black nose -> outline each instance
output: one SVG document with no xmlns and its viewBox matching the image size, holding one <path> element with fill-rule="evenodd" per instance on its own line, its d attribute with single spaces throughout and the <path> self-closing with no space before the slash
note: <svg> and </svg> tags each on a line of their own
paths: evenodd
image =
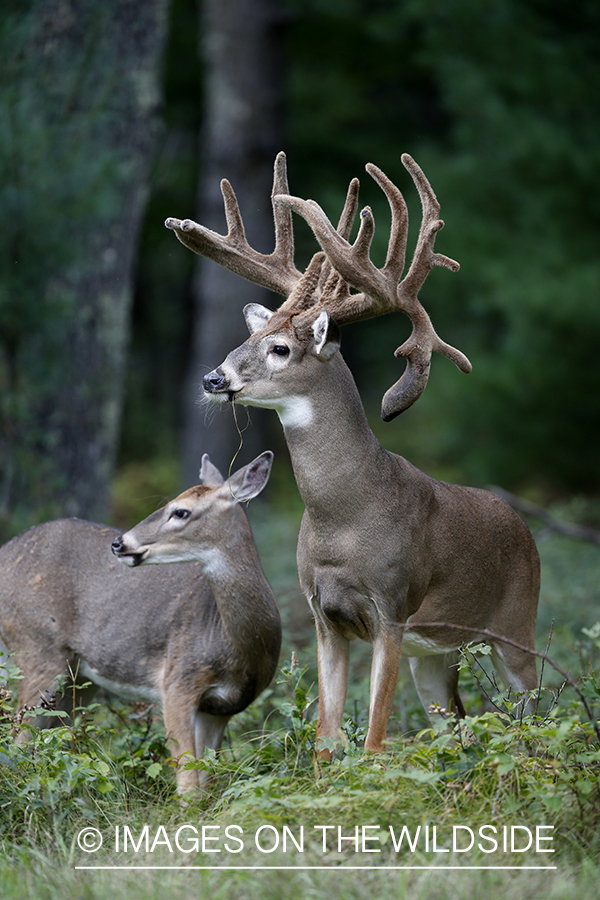
<svg viewBox="0 0 600 900">
<path fill-rule="evenodd" d="M 112 552 L 117 555 L 121 553 L 124 549 L 124 544 L 121 536 L 114 539 L 111 545 Z"/>
<path fill-rule="evenodd" d="M 204 376 L 203 381 L 204 390 L 210 393 L 225 390 L 227 386 L 227 380 L 222 371 L 218 368 Z"/>
</svg>

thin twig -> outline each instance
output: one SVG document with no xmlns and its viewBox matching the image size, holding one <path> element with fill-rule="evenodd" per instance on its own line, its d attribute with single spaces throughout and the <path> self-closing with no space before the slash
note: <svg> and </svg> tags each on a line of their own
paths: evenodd
<svg viewBox="0 0 600 900">
<path fill-rule="evenodd" d="M 468 660 L 470 670 L 474 677 L 481 691 L 494 708 L 501 712 L 502 710 L 501 706 L 497 703 L 494 700 L 486 688 L 482 680 L 477 672 L 477 667 L 481 670 L 494 689 L 498 690 L 498 686 L 495 680 L 490 675 L 475 654 L 471 652 L 472 661 Z"/>
<path fill-rule="evenodd" d="M 538 696 L 536 702 L 535 710 L 537 711 L 541 697 L 542 684 L 543 680 L 544 667 L 545 663 L 545 658 L 542 658 L 541 668 L 538 689 Z M 554 619 L 552 619 L 545 653 L 546 659 L 549 650 L 553 633 Z"/>
</svg>

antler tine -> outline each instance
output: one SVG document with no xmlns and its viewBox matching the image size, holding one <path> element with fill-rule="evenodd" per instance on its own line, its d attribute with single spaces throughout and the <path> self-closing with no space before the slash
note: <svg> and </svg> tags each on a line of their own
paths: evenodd
<svg viewBox="0 0 600 900">
<path fill-rule="evenodd" d="M 408 301 L 416 296 L 426 277 L 431 268 L 435 266 L 441 266 L 455 272 L 460 268 L 459 263 L 442 254 L 433 252 L 434 243 L 437 232 L 443 228 L 444 222 L 439 219 L 440 206 L 428 180 L 420 168 L 409 154 L 402 154 L 402 161 L 405 167 L 412 177 L 420 196 L 422 207 L 422 220 L 417 244 L 411 265 L 407 274 L 400 285 L 399 294 L 405 296 Z"/>
<path fill-rule="evenodd" d="M 350 180 L 346 198 L 336 231 L 342 237 L 346 240 L 348 240 L 358 208 L 358 201 L 360 182 L 356 177 Z M 322 279 L 326 280 L 331 270 L 331 264 L 328 260 L 326 265 L 324 265 Z"/>
<path fill-rule="evenodd" d="M 275 195 L 287 189 L 286 159 L 284 153 L 279 153 L 275 162 L 272 196 L 276 243 L 272 254 L 263 254 L 251 248 L 247 241 L 242 218 L 236 196 L 227 178 L 220 181 L 228 230 L 227 235 L 221 235 L 189 219 L 181 220 L 169 217 L 165 222 L 165 226 L 174 231 L 178 239 L 188 248 L 249 280 L 286 297 L 290 294 L 302 277 L 293 261 L 294 247 L 291 214 L 287 209 L 279 208 L 275 202 Z"/>
<path fill-rule="evenodd" d="M 405 265 L 406 249 L 408 233 L 408 211 L 402 193 L 386 175 L 375 165 L 368 163 L 365 168 L 385 194 L 391 211 L 391 228 L 386 259 L 383 271 L 395 290 Z"/>
<path fill-rule="evenodd" d="M 348 240 L 358 208 L 358 200 L 360 183 L 358 178 L 354 178 L 350 181 L 345 202 L 336 230 L 341 237 Z"/>
<path fill-rule="evenodd" d="M 275 246 L 274 255 L 287 260 L 294 268 L 294 246 L 293 223 L 291 211 L 279 205 L 275 199 L 276 195 L 289 192 L 287 173 L 286 154 L 282 151 L 277 154 L 274 166 L 273 186 L 271 196 L 275 229 Z"/>
<path fill-rule="evenodd" d="M 278 202 L 301 215 L 308 223 L 332 266 L 346 282 L 361 293 L 353 294 L 347 291 L 345 297 L 338 291 L 329 294 L 327 308 L 340 325 L 376 316 L 400 308 L 397 295 L 397 284 L 404 265 L 408 217 L 404 200 L 400 192 L 378 167 L 368 164 L 367 170 L 385 192 L 392 212 L 392 229 L 385 266 L 380 271 L 371 261 L 369 253 L 375 227 L 372 210 L 368 206 L 362 210 L 359 231 L 353 245 L 348 242 L 350 227 L 335 229 L 322 209 L 315 201 L 288 196 L 277 197 Z M 358 195 L 358 181 L 351 182 L 352 199 L 357 205 Z"/>
<path fill-rule="evenodd" d="M 359 184 L 358 178 L 353 178 L 349 184 L 343 209 L 338 222 L 337 231 L 344 239 L 348 240 L 358 208 Z M 349 294 L 348 287 L 337 273 L 332 269 L 331 262 L 326 258 L 322 268 L 319 284 L 321 295 L 321 301 L 327 304 L 327 300 L 331 301 L 331 291 L 334 284 L 336 302 L 340 303 L 344 293 Z"/>
<path fill-rule="evenodd" d="M 344 300 L 350 296 L 348 286 L 336 270 L 332 268 L 331 260 L 321 251 L 314 255 L 300 283 L 280 308 L 279 313 L 297 313 L 311 308 L 317 304 L 330 308 L 331 304 L 341 308 Z M 358 178 L 353 178 L 349 185 L 343 209 L 335 232 L 346 242 L 351 231 L 358 207 L 359 182 Z M 286 193 L 273 197 L 276 208 L 285 209 L 291 219 L 292 201 L 305 202 Z M 323 218 L 333 230 L 333 227 L 322 210 L 320 210 Z M 315 282 L 315 273 L 319 277 Z"/>
<path fill-rule="evenodd" d="M 365 293 L 353 294 L 346 290 L 344 302 L 328 305 L 329 312 L 340 325 L 375 315 L 384 310 L 372 311 L 368 308 L 375 300 L 380 306 L 386 303 L 387 294 L 380 273 L 371 262 L 368 253 L 374 230 L 374 224 L 371 211 L 367 208 L 362 211 L 359 232 L 352 246 L 334 227 L 319 204 L 312 200 L 306 200 L 288 195 L 281 195 L 276 198 L 278 203 L 299 214 L 307 221 L 332 267 L 347 283 L 360 288 L 365 281 L 365 266 L 371 276 L 369 280 L 370 289 L 368 298 Z"/>
</svg>

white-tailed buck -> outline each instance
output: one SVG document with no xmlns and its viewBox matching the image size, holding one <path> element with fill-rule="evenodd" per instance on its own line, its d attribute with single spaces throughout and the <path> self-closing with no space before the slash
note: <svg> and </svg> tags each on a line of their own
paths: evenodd
<svg viewBox="0 0 600 900">
<path fill-rule="evenodd" d="M 368 255 L 375 224 L 370 208 L 362 209 L 358 234 L 353 244 L 348 241 L 358 202 L 358 181 L 353 179 L 337 230 L 316 202 L 289 196 L 284 154 L 278 155 L 272 196 L 277 244 L 271 255 L 259 254 L 248 246 L 235 195 L 227 180 L 221 183 L 228 229 L 225 237 L 189 220 L 168 219 L 166 224 L 187 247 L 287 298 L 275 313 L 253 303 L 244 310 L 251 337 L 203 379 L 209 398 L 276 409 L 282 423 L 299 491 L 306 506 L 298 542 L 298 575 L 315 617 L 318 643 L 319 689 L 318 737 L 336 739 L 339 734 L 347 691 L 350 641 L 358 637 L 373 644 L 367 749 L 380 751 L 385 741 L 402 649 L 409 656 L 412 674 L 425 710 L 434 706 L 464 712 L 458 693 L 457 647 L 478 637 L 459 628 L 486 629 L 533 649 L 539 585 L 539 560 L 534 541 L 525 524 L 504 501 L 486 491 L 444 483 L 425 475 L 403 458 L 385 450 L 371 432 L 353 379 L 339 352 L 339 325 L 401 309 L 413 322 L 412 335 L 395 353 L 408 361 L 402 377 L 383 397 L 383 416 L 387 421 L 410 406 L 425 389 L 433 350 L 450 358 L 462 371 L 471 371 L 468 359 L 439 338 L 416 295 L 433 265 L 456 270 L 459 264 L 433 251 L 435 236 L 442 226 L 437 200 L 423 172 L 407 154 L 401 157 L 421 196 L 423 217 L 414 257 L 403 279 L 408 220 L 405 202 L 397 187 L 373 164 L 366 168 L 387 196 L 393 217 L 386 263 L 377 269 Z M 533 656 L 499 641 L 492 645 L 493 662 L 506 685 L 519 692 L 536 689 L 536 665 Z M 306 218 L 321 247 L 303 274 L 295 268 L 291 210 Z M 443 623 L 436 627 L 414 627 L 421 623 Z"/>
<path fill-rule="evenodd" d="M 225 482 L 206 456 L 202 460 L 201 485 L 191 488 L 123 535 L 109 527 L 76 519 L 60 519 L 36 526 L 0 547 L 0 636 L 22 671 L 18 707 L 38 707 L 45 694 L 56 691 L 56 680 L 71 673 L 125 697 L 161 703 L 170 750 L 183 766 L 192 757 L 201 757 L 206 748 L 219 749 L 229 717 L 245 709 L 268 686 L 278 663 L 281 638 L 280 616 L 271 590 L 262 572 L 246 515 L 240 505 L 262 491 L 269 477 L 273 454 L 266 452 Z M 177 769 L 177 788 L 180 793 L 206 784 L 206 771 Z M 58 706 L 70 710 L 69 693 L 58 697 Z M 164 562 L 183 562 L 179 565 L 146 566 Z M 114 557 L 133 567 L 142 564 L 141 569 L 129 569 Z M 49 721 L 41 717 L 35 724 L 40 727 Z"/>
</svg>

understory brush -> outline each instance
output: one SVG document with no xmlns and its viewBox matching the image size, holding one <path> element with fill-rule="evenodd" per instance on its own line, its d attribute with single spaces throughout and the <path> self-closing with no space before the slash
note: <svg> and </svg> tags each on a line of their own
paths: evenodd
<svg viewBox="0 0 600 900">
<path fill-rule="evenodd" d="M 69 865 L 90 863 L 90 852 L 76 840 L 82 829 L 92 827 L 106 837 L 104 847 L 91 861 L 115 861 L 115 826 L 128 827 L 138 849 L 120 856 L 121 863 L 133 866 L 156 851 L 175 865 L 261 865 L 282 859 L 281 840 L 287 833 L 294 853 L 287 852 L 292 865 L 423 865 L 431 863 L 431 854 L 449 853 L 457 864 L 487 864 L 489 853 L 500 854 L 504 865 L 522 865 L 531 836 L 540 828 L 536 863 L 574 865 L 598 856 L 600 813 L 600 743 L 597 732 L 600 686 L 594 669 L 589 669 L 578 683 L 593 718 L 589 718 L 578 695 L 550 691 L 545 714 L 520 717 L 509 698 L 492 697 L 493 707 L 456 725 L 447 717 L 409 737 L 391 740 L 387 754 L 373 755 L 363 752 L 364 723 L 347 717 L 342 741 L 331 762 L 315 761 L 314 687 L 306 681 L 306 671 L 292 655 L 271 692 L 232 721 L 224 749 L 187 765 L 208 769 L 213 776 L 210 794 L 181 803 L 176 797 L 161 724 L 149 709 L 103 704 L 77 712 L 73 725 L 34 732 L 26 745 L 14 740 L 16 729 L 7 695 L 2 700 L 3 719 L 0 725 L 0 835 L 5 863 L 37 852 Z M 216 843 L 183 850 L 170 842 L 166 832 L 153 848 L 149 843 L 159 825 L 173 831 L 185 823 L 217 829 L 236 828 L 228 833 L 242 842 L 216 856 Z M 467 691 L 476 689 L 480 678 L 471 658 L 462 677 Z M 267 849 L 242 838 L 262 830 Z M 600 628 L 594 628 L 586 640 L 598 646 Z M 312 839 L 298 852 L 300 837 Z"/>
<path fill-rule="evenodd" d="M 595 577 L 586 563 L 575 580 L 587 605 L 581 616 L 554 630 L 549 652 L 561 665 L 537 661 L 542 682 L 536 715 L 523 717 L 518 698 L 499 690 L 483 645 L 464 648 L 460 684 L 468 715 L 459 725 L 441 711 L 433 725 L 427 723 L 405 666 L 401 673 L 386 754 L 364 753 L 367 718 L 369 647 L 352 646 L 352 676 L 340 745 L 316 746 L 315 726 L 317 690 L 311 639 L 299 640 L 294 652 L 288 632 L 284 645 L 285 661 L 269 691 L 230 722 L 222 750 L 187 765 L 210 770 L 210 793 L 179 800 L 161 718 L 151 706 L 125 704 L 110 698 L 79 710 L 59 728 L 32 732 L 28 744 L 15 741 L 20 729 L 30 727 L 14 720 L 14 702 L 6 690 L 0 696 L 0 895 L 7 900 L 34 897 L 38 900 L 166 898 L 184 900 L 191 896 L 230 897 L 232 889 L 248 900 L 302 895 L 323 900 L 334 890 L 349 898 L 402 896 L 476 898 L 483 892 L 523 900 L 543 892 L 548 900 L 596 897 L 600 845 L 600 681 L 597 658 L 600 647 L 600 624 L 593 624 Z M 567 601 L 568 554 L 584 552 L 569 546 L 564 559 L 550 546 L 540 625 L 550 634 L 551 620 Z M 288 570 L 268 573 L 281 599 L 290 590 Z M 336 749 L 332 761 L 316 760 L 316 750 Z"/>
</svg>

